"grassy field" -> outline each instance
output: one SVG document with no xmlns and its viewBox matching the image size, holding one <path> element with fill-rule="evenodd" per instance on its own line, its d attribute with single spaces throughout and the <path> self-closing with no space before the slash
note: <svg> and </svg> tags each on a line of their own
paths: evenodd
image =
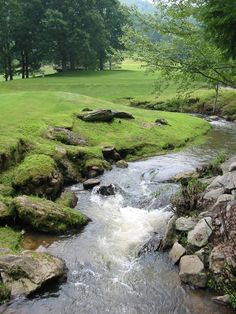
<svg viewBox="0 0 236 314">
<path fill-rule="evenodd" d="M 181 147 L 205 133 L 209 127 L 207 123 L 200 119 L 177 113 L 159 112 L 149 111 L 124 105 L 124 98 L 152 97 L 156 76 L 152 75 L 147 75 L 139 65 L 127 59 L 122 70 L 113 71 L 55 74 L 44 77 L 0 83 L 0 110 L 1 114 L 0 135 L 0 152 L 6 152 L 13 149 L 21 138 L 30 144 L 31 153 L 38 153 L 53 156 L 58 145 L 65 146 L 64 144 L 48 140 L 45 135 L 48 126 L 73 127 L 74 131 L 82 135 L 88 141 L 88 147 L 79 148 L 91 154 L 91 158 L 101 158 L 101 147 L 114 145 L 118 149 L 136 149 L 133 158 L 137 158 L 163 152 L 169 147 L 174 148 Z M 135 119 L 131 121 L 121 120 L 116 120 L 112 123 L 87 123 L 75 118 L 75 114 L 80 112 L 85 107 L 96 109 L 100 108 L 127 111 L 133 114 Z M 168 120 L 170 126 L 158 127 L 154 123 L 157 118 L 164 118 Z M 174 85 L 170 94 L 174 92 Z"/>
</svg>

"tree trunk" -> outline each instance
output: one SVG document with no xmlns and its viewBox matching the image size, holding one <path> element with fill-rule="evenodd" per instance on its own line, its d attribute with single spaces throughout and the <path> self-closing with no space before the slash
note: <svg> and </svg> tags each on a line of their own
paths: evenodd
<svg viewBox="0 0 236 314">
<path fill-rule="evenodd" d="M 71 56 L 70 59 L 70 69 L 71 71 L 75 71 L 75 61 L 73 56 Z"/>
<path fill-rule="evenodd" d="M 213 113 L 215 113 L 217 109 L 217 106 L 219 94 L 219 83 L 217 83 L 215 87 L 215 98 L 214 102 Z"/>
<path fill-rule="evenodd" d="M 24 51 L 22 51 L 21 54 L 21 67 L 22 79 L 25 79 L 25 58 Z"/>
<path fill-rule="evenodd" d="M 111 72 L 112 68 L 112 57 L 110 55 L 109 60 L 109 69 Z"/>
<path fill-rule="evenodd" d="M 13 76 L 12 61 L 11 56 L 9 53 L 8 60 L 8 75 L 11 81 L 12 79 L 13 81 Z"/>
<path fill-rule="evenodd" d="M 64 55 L 62 55 L 62 61 L 61 59 L 62 68 L 62 72 L 65 72 L 67 69 L 67 65 L 66 56 Z"/>
<path fill-rule="evenodd" d="M 104 69 L 104 62 L 102 57 L 100 57 L 99 62 L 99 67 L 100 71 L 103 71 Z"/>
<path fill-rule="evenodd" d="M 29 56 L 27 51 L 25 54 L 25 75 L 28 80 L 29 77 Z"/>
</svg>

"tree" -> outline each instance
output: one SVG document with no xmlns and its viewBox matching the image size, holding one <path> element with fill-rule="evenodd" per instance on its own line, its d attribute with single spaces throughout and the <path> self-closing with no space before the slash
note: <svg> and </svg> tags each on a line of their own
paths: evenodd
<svg viewBox="0 0 236 314">
<path fill-rule="evenodd" d="M 126 35 L 124 39 L 126 46 L 133 54 L 138 59 L 145 63 L 148 69 L 152 71 L 161 71 L 162 75 L 167 85 L 175 80 L 183 91 L 184 87 L 189 90 L 190 85 L 194 88 L 195 83 L 199 81 L 204 81 L 215 87 L 217 100 L 220 84 L 235 87 L 236 83 L 234 77 L 235 68 L 236 64 L 231 60 L 226 60 L 223 55 L 221 50 L 213 43 L 205 39 L 204 27 L 193 16 L 195 8 L 185 4 L 182 2 L 179 8 L 173 7 L 165 4 L 161 7 L 162 9 L 155 17 L 146 19 L 140 16 L 145 29 L 156 30 L 163 36 L 156 41 L 147 36 L 143 31 L 134 30 L 130 28 L 126 30 Z"/>
<path fill-rule="evenodd" d="M 236 31 L 235 33 L 236 25 L 236 1 L 230 0 L 218 1 L 220 0 L 203 0 L 197 3 L 200 5 L 200 17 L 205 24 L 207 33 L 209 38 L 214 40 L 218 47 L 222 49 L 228 57 L 236 58 Z"/>
</svg>

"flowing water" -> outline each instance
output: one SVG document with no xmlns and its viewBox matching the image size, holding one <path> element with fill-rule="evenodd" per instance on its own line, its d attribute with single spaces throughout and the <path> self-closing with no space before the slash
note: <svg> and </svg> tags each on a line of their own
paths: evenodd
<svg viewBox="0 0 236 314">
<path fill-rule="evenodd" d="M 59 287 L 52 287 L 51 291 L 37 296 L 33 299 L 19 299 L 7 306 L 0 308 L 0 313 L 11 314 L 64 314 L 94 314 L 113 313 L 144 314 L 148 313 L 163 314 L 182 314 L 193 313 L 224 314 L 234 313 L 229 309 L 211 302 L 212 295 L 206 291 L 195 290 L 187 286 L 182 286 L 178 276 L 178 267 L 172 265 L 167 254 L 161 252 L 147 255 L 137 258 L 137 253 L 144 243 L 152 236 L 154 232 L 163 233 L 166 222 L 171 215 L 169 204 L 170 198 L 179 188 L 177 184 L 165 183 L 169 178 L 181 172 L 193 170 L 198 166 L 210 160 L 218 153 L 223 150 L 232 155 L 236 150 L 236 130 L 235 125 L 221 121 L 213 123 L 213 128 L 209 133 L 205 144 L 180 152 L 159 156 L 136 162 L 130 164 L 128 169 L 122 169 L 114 168 L 111 172 L 107 172 L 101 179 L 103 184 L 115 184 L 120 188 L 115 196 L 106 197 L 100 196 L 94 192 L 82 192 L 80 184 L 71 188 L 78 193 L 79 200 L 78 207 L 93 220 L 80 234 L 58 239 L 34 235 L 26 236 L 25 243 L 28 248 L 35 248 L 40 245 L 39 250 L 47 251 L 64 259 L 69 269 L 67 282 Z"/>
</svg>

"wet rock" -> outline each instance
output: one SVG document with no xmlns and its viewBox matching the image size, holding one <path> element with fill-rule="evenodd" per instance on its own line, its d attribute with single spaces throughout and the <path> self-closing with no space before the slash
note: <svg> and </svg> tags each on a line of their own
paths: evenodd
<svg viewBox="0 0 236 314">
<path fill-rule="evenodd" d="M 185 248 L 180 244 L 177 242 L 176 241 L 172 248 L 170 252 L 169 251 L 169 256 L 172 261 L 176 264 L 180 259 L 186 252 Z"/>
<path fill-rule="evenodd" d="M 197 255 L 186 255 L 181 258 L 180 263 L 180 271 L 179 275 L 182 282 L 194 285 L 194 286 L 202 288 L 205 288 L 207 283 L 207 277 L 205 272 L 204 271 L 204 266 L 202 262 Z"/>
<path fill-rule="evenodd" d="M 149 241 L 143 245 L 143 247 L 139 250 L 138 255 L 138 257 L 145 254 L 155 252 L 159 250 L 161 246 L 162 239 L 158 233 L 155 233 Z"/>
<path fill-rule="evenodd" d="M 176 215 L 175 217 L 174 215 L 168 222 L 164 236 L 162 242 L 161 248 L 164 250 L 169 248 L 172 247 L 175 241 L 176 235 L 175 223 L 177 219 Z"/>
<path fill-rule="evenodd" d="M 234 162 L 230 165 L 229 169 L 229 173 L 230 172 L 236 171 L 236 162 Z"/>
<path fill-rule="evenodd" d="M 192 230 L 196 226 L 197 222 L 197 221 L 190 217 L 189 218 L 183 217 L 181 217 L 177 219 L 175 224 L 176 228 L 177 231 L 181 231 L 186 232 Z"/>
<path fill-rule="evenodd" d="M 120 154 L 116 151 L 115 147 L 104 147 L 102 150 L 103 156 L 105 160 L 112 161 L 117 161 L 121 160 L 121 158 Z"/>
<path fill-rule="evenodd" d="M 210 118 L 209 119 L 212 121 L 218 121 L 220 119 L 219 116 L 213 115 L 208 117 Z"/>
<path fill-rule="evenodd" d="M 116 194 L 116 189 L 115 185 L 112 184 L 107 186 L 102 186 L 98 188 L 97 193 L 102 195 L 105 196 L 111 196 Z"/>
<path fill-rule="evenodd" d="M 122 169 L 127 168 L 128 168 L 128 163 L 124 160 L 118 160 L 120 161 L 116 162 L 116 166 L 119 168 L 124 168 Z"/>
<path fill-rule="evenodd" d="M 202 219 L 197 223 L 197 224 L 193 230 L 188 233 L 187 243 L 192 246 L 201 248 L 202 247 L 207 244 L 208 240 L 212 233 L 213 232 L 212 219 L 211 217 L 207 217 Z"/>
<path fill-rule="evenodd" d="M 115 112 L 113 111 L 112 113 L 114 118 L 125 119 L 129 119 L 127 120 L 131 119 L 135 119 L 133 115 L 129 113 L 125 112 Z"/>
<path fill-rule="evenodd" d="M 95 178 L 103 174 L 104 172 L 104 168 L 96 166 L 90 166 L 92 167 L 88 167 L 87 172 L 87 177 L 90 179 Z"/>
<path fill-rule="evenodd" d="M 162 118 L 163 119 L 159 118 L 155 120 L 155 123 L 156 125 L 165 126 L 169 125 L 168 121 L 166 119 Z"/>
<path fill-rule="evenodd" d="M 83 226 L 89 221 L 87 217 L 78 210 L 74 210 L 56 203 L 43 199 L 38 198 L 36 197 L 20 196 L 14 199 L 14 206 L 21 224 L 26 227 L 38 231 L 58 234 L 67 232 L 74 229 L 78 230 Z"/>
<path fill-rule="evenodd" d="M 66 207 L 73 208 L 75 208 L 76 207 L 78 202 L 78 198 L 75 192 L 69 190 L 65 190 L 61 195 L 60 197 L 57 201 L 57 203 L 62 205 Z"/>
<path fill-rule="evenodd" d="M 21 254 L 17 254 L 11 255 L 11 254 L 0 256 L 0 269 L 1 277 L 3 282 L 10 290 L 12 296 L 26 295 L 27 296 L 31 294 L 39 289 L 43 286 L 51 281 L 57 280 L 61 278 L 66 275 L 66 270 L 64 261 L 51 255 L 47 254 L 26 251 Z"/>
<path fill-rule="evenodd" d="M 100 185 L 100 180 L 96 179 L 88 179 L 90 180 L 86 180 L 83 184 L 84 189 L 89 190 L 94 188 L 95 186 Z"/>
<path fill-rule="evenodd" d="M 55 140 L 63 143 L 67 145 L 75 145 L 83 146 L 87 145 L 87 143 L 85 139 L 83 137 L 76 133 L 64 128 L 54 127 L 49 127 L 47 131 L 47 138 L 51 140 Z"/>
<path fill-rule="evenodd" d="M 77 115 L 77 117 L 86 122 L 112 122 L 114 118 L 113 114 L 111 110 L 94 110 L 96 111 L 87 112 L 89 113 L 81 114 Z"/>
<path fill-rule="evenodd" d="M 230 303 L 230 299 L 229 295 L 225 295 L 223 296 L 213 297 L 212 300 L 213 301 L 216 303 L 223 305 L 229 305 Z"/>
<path fill-rule="evenodd" d="M 226 263 L 226 258 L 221 246 L 221 245 L 214 247 L 210 255 L 210 261 L 209 259 L 210 269 L 211 271 L 216 274 L 220 274 L 222 271 Z"/>
</svg>

